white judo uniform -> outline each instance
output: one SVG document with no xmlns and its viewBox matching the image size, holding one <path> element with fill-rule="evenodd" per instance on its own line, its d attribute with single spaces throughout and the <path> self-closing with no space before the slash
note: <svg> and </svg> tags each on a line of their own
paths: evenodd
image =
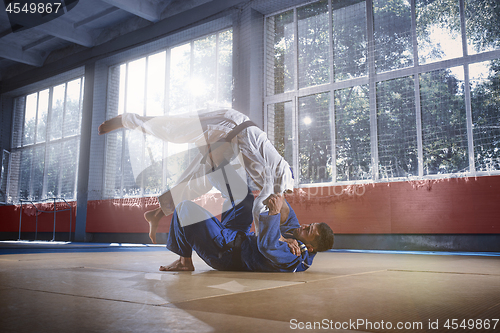
<svg viewBox="0 0 500 333">
<path fill-rule="evenodd" d="M 209 146 L 226 138 L 235 127 L 250 119 L 247 116 L 233 109 L 212 111 L 204 110 L 192 113 L 172 116 L 142 117 L 132 113 L 122 114 L 122 125 L 129 129 L 135 129 L 154 136 L 166 142 L 179 143 L 194 143 L 199 148 L 200 152 L 181 175 L 174 186 L 170 189 L 169 193 L 159 196 L 160 205 L 165 214 L 169 214 L 173 212 L 177 204 L 185 200 L 193 200 L 211 190 L 214 182 L 209 179 L 213 173 L 213 166 L 209 158 L 205 159 Z M 231 149 L 225 149 L 224 154 L 227 161 L 238 171 L 243 179 L 248 175 L 261 192 L 255 199 L 252 211 L 256 233 L 260 214 L 266 210 L 263 202 L 270 194 L 279 194 L 289 190 L 293 190 L 293 175 L 289 165 L 282 157 L 268 139 L 266 133 L 256 126 L 251 126 L 243 129 L 230 141 Z M 239 190 L 242 194 L 241 199 L 245 197 L 247 188 L 235 189 L 236 197 Z"/>
</svg>

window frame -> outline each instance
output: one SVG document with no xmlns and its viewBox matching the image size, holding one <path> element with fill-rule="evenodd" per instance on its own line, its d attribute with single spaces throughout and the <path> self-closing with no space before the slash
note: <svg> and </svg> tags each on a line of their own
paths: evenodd
<svg viewBox="0 0 500 333">
<path fill-rule="evenodd" d="M 292 10 L 294 19 L 293 24 L 294 42 L 293 46 L 294 80 L 294 89 L 277 94 L 270 94 L 265 88 L 263 100 L 264 130 L 269 132 L 269 106 L 278 103 L 291 102 L 293 110 L 293 162 L 292 169 L 298 171 L 294 174 L 299 174 L 298 147 L 299 132 L 298 128 L 299 98 L 322 93 L 330 93 L 330 107 L 332 139 L 332 181 L 317 183 L 300 183 L 300 175 L 295 177 L 295 187 L 309 187 L 372 183 L 377 182 L 390 182 L 425 179 L 434 179 L 496 175 L 500 174 L 500 170 L 488 171 L 476 171 L 474 157 L 473 126 L 472 119 L 470 82 L 469 75 L 469 65 L 486 61 L 500 59 L 500 50 L 490 50 L 469 55 L 465 26 L 465 0 L 459 0 L 460 20 L 463 53 L 462 57 L 432 62 L 419 65 L 417 38 L 416 9 L 416 0 L 410 0 L 411 12 L 411 34 L 413 54 L 413 66 L 377 73 L 375 66 L 375 54 L 373 0 L 365 0 L 366 9 L 367 55 L 367 71 L 365 76 L 335 81 L 333 58 L 333 23 L 332 0 L 328 0 L 329 32 L 329 58 L 330 82 L 314 86 L 299 88 L 298 62 L 299 57 L 297 9 L 319 1 L 315 0 L 301 3 L 292 7 L 288 7 L 265 15 L 264 22 L 264 64 L 263 86 L 267 88 L 269 69 L 267 65 L 268 59 L 269 38 L 267 25 L 269 18 Z M 464 94 L 466 114 L 469 171 L 460 173 L 432 174 L 424 175 L 423 139 L 419 79 L 419 75 L 437 70 L 453 68 L 458 66 L 462 67 L 464 71 Z M 417 138 L 418 164 L 418 174 L 410 177 L 403 177 L 381 178 L 379 174 L 377 101 L 376 90 L 377 83 L 409 76 L 413 77 L 415 88 L 415 103 Z M 342 89 L 362 85 L 368 85 L 370 98 L 370 130 L 372 179 L 348 181 L 337 181 L 335 123 L 336 112 L 334 98 L 335 92 Z"/>
<path fill-rule="evenodd" d="M 170 91 L 170 78 L 171 50 L 175 48 L 188 44 L 190 45 L 190 79 L 193 75 L 194 49 L 195 42 L 211 36 L 215 36 L 215 48 L 216 70 L 215 77 L 216 81 L 215 88 L 215 95 L 218 100 L 219 96 L 219 83 L 220 78 L 219 65 L 219 55 L 220 35 L 229 31 L 231 32 L 231 72 L 232 70 L 231 78 L 234 82 L 234 58 L 235 52 L 234 48 L 235 36 L 234 28 L 232 24 L 222 26 L 209 32 L 204 32 L 183 40 L 175 42 L 159 48 L 155 48 L 132 57 L 120 57 L 120 60 L 107 64 L 107 85 L 109 90 L 111 71 L 115 68 L 119 68 L 125 65 L 125 71 L 124 88 L 119 87 L 118 90 L 123 89 L 125 94 L 124 101 L 123 113 L 127 113 L 127 105 L 126 100 L 128 80 L 128 69 L 129 63 L 145 58 L 145 82 L 148 82 L 148 57 L 165 52 L 165 63 L 163 112 L 166 116 L 170 111 L 170 106 L 168 102 Z M 166 165 L 163 163 L 162 183 L 156 193 L 145 193 L 143 179 L 141 179 L 141 186 L 137 185 L 139 193 L 133 194 L 126 193 L 126 188 L 124 184 L 124 173 L 126 161 L 124 157 L 125 149 L 125 129 L 121 129 L 122 134 L 121 139 L 121 154 L 120 158 L 121 174 L 119 187 L 107 188 L 107 179 L 116 177 L 107 172 L 109 159 L 108 154 L 110 135 L 105 136 L 104 160 L 103 167 L 103 198 L 108 199 L 137 198 L 147 196 L 153 196 L 161 194 L 167 183 L 166 173 Z M 144 95 L 144 104 L 142 110 L 142 115 L 146 117 L 147 107 L 146 95 Z M 189 108 L 196 109 L 193 96 L 189 96 Z M 106 96 L 106 119 L 109 119 L 109 104 L 108 96 Z M 167 144 L 163 144 L 162 151 L 165 157 L 168 152 Z M 118 106 L 118 114 L 121 114 Z"/>
<path fill-rule="evenodd" d="M 10 159 L 7 186 L 6 203 L 15 203 L 21 200 L 30 200 L 34 202 L 41 202 L 49 198 L 61 198 L 62 182 L 62 159 L 58 161 L 58 168 L 57 193 L 47 197 L 48 185 L 47 179 L 49 166 L 48 161 L 49 147 L 56 145 L 60 145 L 75 139 L 78 143 L 77 158 L 74 183 L 72 192 L 74 196 L 65 199 L 71 201 L 76 201 L 78 178 L 79 155 L 80 147 L 85 79 L 82 69 L 78 68 L 70 72 L 47 79 L 43 84 L 38 83 L 22 88 L 18 93 L 13 96 L 13 103 L 14 115 L 12 121 L 12 128 L 21 127 L 20 133 L 11 132 L 11 146 L 9 151 Z M 52 119 L 54 88 L 61 85 L 65 85 L 64 94 L 62 120 L 63 125 L 66 112 L 66 105 L 68 94 L 68 83 L 79 80 L 79 98 L 78 102 L 79 116 L 79 120 L 76 134 L 65 135 L 64 130 L 61 130 L 61 136 L 55 139 L 50 139 L 49 132 Z M 39 147 L 43 147 L 44 151 L 43 156 L 43 175 L 41 195 L 37 198 L 34 198 L 34 186 L 33 181 L 30 181 L 27 198 L 21 198 L 21 169 L 19 169 L 17 176 L 17 193 L 11 193 L 12 177 L 13 177 L 12 158 L 12 153 L 20 153 L 19 164 L 22 164 L 22 155 L 23 151 L 30 150 L 34 152 Z M 26 101 L 27 97 L 34 94 L 37 95 L 34 138 L 32 143 L 24 143 L 26 109 L 27 105 Z M 45 139 L 39 142 L 37 138 L 39 105 L 39 94 L 45 90 L 49 91 L 47 110 L 47 116 L 45 132 Z M 35 158 L 31 157 L 30 180 L 33 179 Z M 17 114 L 17 104 L 20 99 L 24 99 L 21 114 Z M 19 140 L 19 145 L 16 145 L 16 141 Z M 16 136 L 20 136 L 16 140 Z"/>
</svg>

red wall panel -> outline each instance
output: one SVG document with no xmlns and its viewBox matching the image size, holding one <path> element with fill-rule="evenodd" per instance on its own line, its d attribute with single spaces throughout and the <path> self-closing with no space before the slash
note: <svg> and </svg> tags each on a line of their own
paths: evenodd
<svg viewBox="0 0 500 333">
<path fill-rule="evenodd" d="M 39 211 L 37 215 L 37 213 L 32 205 L 23 205 L 22 212 L 21 232 L 34 232 L 36 229 L 36 217 L 38 216 L 38 232 L 53 232 L 54 224 L 53 204 L 51 203 L 36 204 Z M 7 206 L 0 206 L 0 232 L 19 232 L 20 213 L 21 205 L 9 205 Z M 56 205 L 57 211 L 55 232 L 69 232 L 70 226 L 69 224 L 71 211 L 67 210 L 63 210 L 69 208 L 65 204 L 59 203 Z M 76 211 L 76 202 L 69 202 L 72 208 L 72 221 L 71 230 L 75 231 Z M 46 211 L 46 213 L 39 212 L 41 211 Z"/>
<path fill-rule="evenodd" d="M 148 197 L 146 198 L 138 198 L 120 199 L 89 201 L 87 207 L 87 224 L 86 226 L 87 232 L 102 233 L 110 232 L 123 233 L 144 233 L 149 232 L 149 225 L 145 220 L 143 215 L 146 211 L 154 209 L 158 207 L 158 200 L 154 197 Z M 194 201 L 208 210 L 215 216 L 219 216 L 222 209 L 223 198 L 218 194 L 210 194 Z M 171 215 L 162 219 L 157 230 L 158 233 L 167 232 L 170 224 Z"/>
<path fill-rule="evenodd" d="M 472 178 L 460 178 L 422 181 L 384 183 L 361 185 L 304 188 L 298 189 L 287 197 L 302 223 L 327 222 L 337 234 L 414 234 L 490 234 L 500 233 L 500 175 Z M 147 233 L 149 229 L 143 217 L 144 212 L 158 206 L 157 198 L 134 198 L 130 199 L 101 200 L 88 202 L 87 217 L 87 232 L 114 233 Z M 18 231 L 19 219 L 19 206 L 1 206 L 0 211 L 1 220 L 0 231 L 9 232 Z M 210 194 L 196 201 L 217 216 L 221 211 L 222 198 L 218 195 Z M 39 232 L 52 231 L 53 214 L 41 214 L 39 218 Z M 35 231 L 35 221 L 33 212 L 26 210 L 23 214 L 23 231 Z M 57 232 L 67 232 L 69 228 L 69 212 L 62 212 L 58 214 Z M 158 232 L 168 232 L 170 217 L 162 219 Z"/>
</svg>

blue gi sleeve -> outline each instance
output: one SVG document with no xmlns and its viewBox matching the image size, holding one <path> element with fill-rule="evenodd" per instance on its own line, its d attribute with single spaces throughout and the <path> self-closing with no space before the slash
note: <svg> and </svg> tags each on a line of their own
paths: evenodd
<svg viewBox="0 0 500 333">
<path fill-rule="evenodd" d="M 260 230 L 257 241 L 259 252 L 276 266 L 283 270 L 296 271 L 301 271 L 306 269 L 310 266 L 308 254 L 304 254 L 299 257 L 293 254 L 286 243 L 278 240 L 281 236 L 280 227 L 280 214 L 270 215 L 267 212 L 260 215 L 259 224 Z"/>
<path fill-rule="evenodd" d="M 280 228 L 281 234 L 285 236 L 285 234 L 291 234 L 293 230 L 300 227 L 300 224 L 298 219 L 294 211 L 291 206 L 287 201 L 286 203 L 289 208 L 289 213 L 287 219 L 284 223 L 280 225 Z"/>
</svg>

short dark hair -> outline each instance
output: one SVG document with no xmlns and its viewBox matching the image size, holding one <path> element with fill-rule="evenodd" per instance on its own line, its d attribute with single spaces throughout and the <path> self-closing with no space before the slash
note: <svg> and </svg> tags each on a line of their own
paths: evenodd
<svg viewBox="0 0 500 333">
<path fill-rule="evenodd" d="M 332 230 L 329 225 L 323 222 L 318 224 L 319 237 L 316 240 L 316 246 L 313 245 L 315 253 L 316 252 L 321 252 L 326 251 L 332 248 L 334 243 L 334 235 Z"/>
</svg>

